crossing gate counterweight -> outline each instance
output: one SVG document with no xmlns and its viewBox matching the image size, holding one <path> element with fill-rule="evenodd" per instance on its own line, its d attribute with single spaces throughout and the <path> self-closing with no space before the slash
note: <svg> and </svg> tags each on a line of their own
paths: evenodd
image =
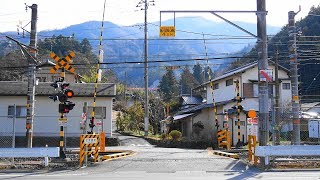
<svg viewBox="0 0 320 180">
<path fill-rule="evenodd" d="M 97 162 L 99 157 L 100 136 L 99 134 L 98 134 L 82 134 L 80 137 L 80 159 L 80 165 L 81 167 L 85 158 L 85 156 L 92 155 L 94 156 L 94 162 Z"/>
</svg>

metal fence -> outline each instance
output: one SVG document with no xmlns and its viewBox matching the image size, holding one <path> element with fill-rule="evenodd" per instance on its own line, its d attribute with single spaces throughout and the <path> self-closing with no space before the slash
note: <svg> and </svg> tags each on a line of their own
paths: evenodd
<svg viewBox="0 0 320 180">
<path fill-rule="evenodd" d="M 286 106 L 284 107 L 274 107 L 274 111 L 272 111 L 270 115 L 269 142 L 270 145 L 278 145 L 276 144 L 285 145 L 295 144 L 292 142 L 293 130 L 293 126 L 292 115 L 290 106 Z M 320 145 L 320 116 L 316 113 L 311 110 L 310 111 L 311 107 L 301 107 L 300 116 L 300 143 L 305 144 Z M 277 144 L 277 139 L 279 140 Z M 278 139 L 277 137 L 278 133 Z"/>
</svg>

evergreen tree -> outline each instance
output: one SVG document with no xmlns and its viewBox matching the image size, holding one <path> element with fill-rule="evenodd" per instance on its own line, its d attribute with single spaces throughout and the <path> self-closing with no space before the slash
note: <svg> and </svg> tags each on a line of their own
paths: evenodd
<svg viewBox="0 0 320 180">
<path fill-rule="evenodd" d="M 197 82 L 198 85 L 203 83 L 203 78 L 202 71 L 203 71 L 201 66 L 198 62 L 195 66 L 194 64 L 193 70 L 193 74 L 194 78 L 198 81 Z"/>
<path fill-rule="evenodd" d="M 87 55 L 92 53 L 92 47 L 90 43 L 87 38 L 84 38 L 81 42 L 80 44 L 81 50 L 80 52 Z"/>
<path fill-rule="evenodd" d="M 188 67 L 185 67 L 181 75 L 180 81 L 181 89 L 181 93 L 184 94 L 191 94 L 191 89 L 197 86 L 197 81 L 194 77 L 192 73 L 190 71 Z"/>
<path fill-rule="evenodd" d="M 165 102 L 169 102 L 177 96 L 178 92 L 178 90 L 177 81 L 175 77 L 172 69 L 167 69 L 166 73 L 163 76 L 160 82 L 159 87 L 160 92 L 163 97 L 163 99 Z"/>
</svg>

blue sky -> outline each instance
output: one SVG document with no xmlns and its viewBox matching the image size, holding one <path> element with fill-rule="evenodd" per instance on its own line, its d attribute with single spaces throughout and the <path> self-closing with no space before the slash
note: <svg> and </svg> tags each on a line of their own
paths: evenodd
<svg viewBox="0 0 320 180">
<path fill-rule="evenodd" d="M 24 3 L 30 5 L 34 3 L 38 5 L 38 31 L 49 29 L 60 29 L 73 24 L 77 24 L 92 20 L 97 20 L 101 21 L 102 17 L 104 0 L 93 0 L 89 1 L 81 0 L 56 0 L 52 1 L 44 0 L 1 0 L 0 23 L 0 32 L 11 31 L 15 31 L 19 23 L 23 26 L 27 24 L 30 20 L 31 13 L 30 9 L 26 13 Z M 152 22 L 160 20 L 159 10 L 256 10 L 256 0 L 155 0 L 155 6 L 149 6 L 148 21 Z M 306 16 L 309 10 L 312 5 L 319 6 L 319 0 L 266 0 L 268 13 L 267 18 L 267 25 L 282 26 L 286 24 L 288 11 L 292 10 L 297 11 L 301 4 L 302 10 L 297 16 L 297 20 Z M 107 4 L 105 18 L 106 21 L 110 21 L 119 25 L 131 25 L 137 23 L 142 23 L 144 20 L 143 11 L 136 7 L 140 0 L 107 0 Z M 256 18 L 255 14 L 223 14 L 224 17 L 234 21 L 256 22 Z M 219 20 L 212 15 L 208 14 L 180 14 L 176 16 L 202 16 L 208 19 Z M 162 15 L 162 19 L 173 18 L 172 14 Z M 27 25 L 26 29 L 30 29 Z"/>
</svg>

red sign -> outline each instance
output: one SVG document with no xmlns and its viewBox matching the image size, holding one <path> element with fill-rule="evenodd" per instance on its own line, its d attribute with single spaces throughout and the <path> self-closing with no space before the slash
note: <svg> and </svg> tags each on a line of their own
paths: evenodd
<svg viewBox="0 0 320 180">
<path fill-rule="evenodd" d="M 256 117 L 254 118 L 247 118 L 247 123 L 250 124 L 258 124 L 258 118 Z"/>
</svg>

